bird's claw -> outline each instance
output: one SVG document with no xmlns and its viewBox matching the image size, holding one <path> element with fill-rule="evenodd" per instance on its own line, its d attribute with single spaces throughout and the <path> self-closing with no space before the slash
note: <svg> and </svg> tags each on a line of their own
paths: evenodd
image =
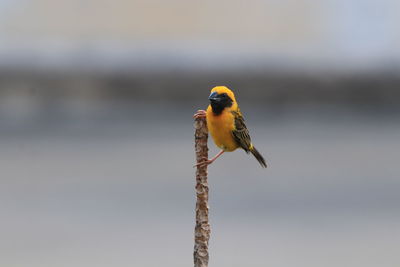
<svg viewBox="0 0 400 267">
<path fill-rule="evenodd" d="M 193 118 L 197 119 L 198 118 L 205 118 L 206 116 L 206 111 L 204 110 L 198 110 L 193 116 Z"/>
<path fill-rule="evenodd" d="M 193 166 L 193 168 L 198 167 L 200 167 L 204 165 L 209 165 L 214 161 L 212 160 L 207 159 L 209 158 L 204 157 L 200 160 L 204 160 L 200 162 Z"/>
</svg>

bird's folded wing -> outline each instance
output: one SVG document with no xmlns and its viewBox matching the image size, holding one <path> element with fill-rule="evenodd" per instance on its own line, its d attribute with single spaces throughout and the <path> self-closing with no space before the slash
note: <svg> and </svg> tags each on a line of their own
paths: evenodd
<svg viewBox="0 0 400 267">
<path fill-rule="evenodd" d="M 234 114 L 235 124 L 235 128 L 232 132 L 233 136 L 235 140 L 241 148 L 243 148 L 247 153 L 250 149 L 251 145 L 251 140 L 248 129 L 247 128 L 244 122 L 244 119 L 240 111 L 240 110 L 236 111 L 232 111 L 233 116 Z"/>
</svg>

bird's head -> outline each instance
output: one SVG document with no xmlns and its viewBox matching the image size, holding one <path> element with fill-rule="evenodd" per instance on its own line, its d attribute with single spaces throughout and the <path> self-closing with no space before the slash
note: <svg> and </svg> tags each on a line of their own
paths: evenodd
<svg viewBox="0 0 400 267">
<path fill-rule="evenodd" d="M 215 86 L 211 91 L 211 93 L 209 97 L 210 103 L 211 106 L 214 113 L 214 114 L 218 115 L 222 113 L 222 111 L 226 108 L 232 107 L 233 105 L 237 105 L 236 100 L 234 94 L 230 89 L 225 86 Z"/>
</svg>

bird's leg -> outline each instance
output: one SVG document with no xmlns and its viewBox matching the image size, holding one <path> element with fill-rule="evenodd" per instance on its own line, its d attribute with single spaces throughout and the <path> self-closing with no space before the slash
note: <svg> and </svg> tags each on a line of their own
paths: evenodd
<svg viewBox="0 0 400 267">
<path fill-rule="evenodd" d="M 206 116 L 206 111 L 204 110 L 198 110 L 193 116 L 195 119 L 200 118 L 205 118 Z"/>
<path fill-rule="evenodd" d="M 226 151 L 222 150 L 216 155 L 216 156 L 211 159 L 207 159 L 204 161 L 196 164 L 194 167 L 196 167 L 204 165 L 210 165 L 212 163 Z"/>
</svg>

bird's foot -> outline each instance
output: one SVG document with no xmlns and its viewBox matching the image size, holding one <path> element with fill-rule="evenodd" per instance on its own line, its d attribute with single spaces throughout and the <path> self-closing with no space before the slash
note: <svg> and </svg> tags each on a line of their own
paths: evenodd
<svg viewBox="0 0 400 267">
<path fill-rule="evenodd" d="M 206 111 L 204 110 L 198 110 L 193 116 L 193 118 L 197 119 L 198 118 L 205 118 L 206 116 Z"/>
<path fill-rule="evenodd" d="M 205 165 L 209 165 L 214 162 L 215 159 L 209 159 L 204 157 L 204 158 L 201 159 L 204 160 L 200 162 L 193 166 L 193 168 L 197 167 L 201 167 Z"/>
<path fill-rule="evenodd" d="M 209 159 L 205 157 L 201 158 L 202 161 L 193 166 L 194 167 L 200 167 L 204 165 L 210 165 L 212 163 L 219 157 L 224 153 L 224 150 L 221 150 L 216 156 L 211 159 Z"/>
</svg>

